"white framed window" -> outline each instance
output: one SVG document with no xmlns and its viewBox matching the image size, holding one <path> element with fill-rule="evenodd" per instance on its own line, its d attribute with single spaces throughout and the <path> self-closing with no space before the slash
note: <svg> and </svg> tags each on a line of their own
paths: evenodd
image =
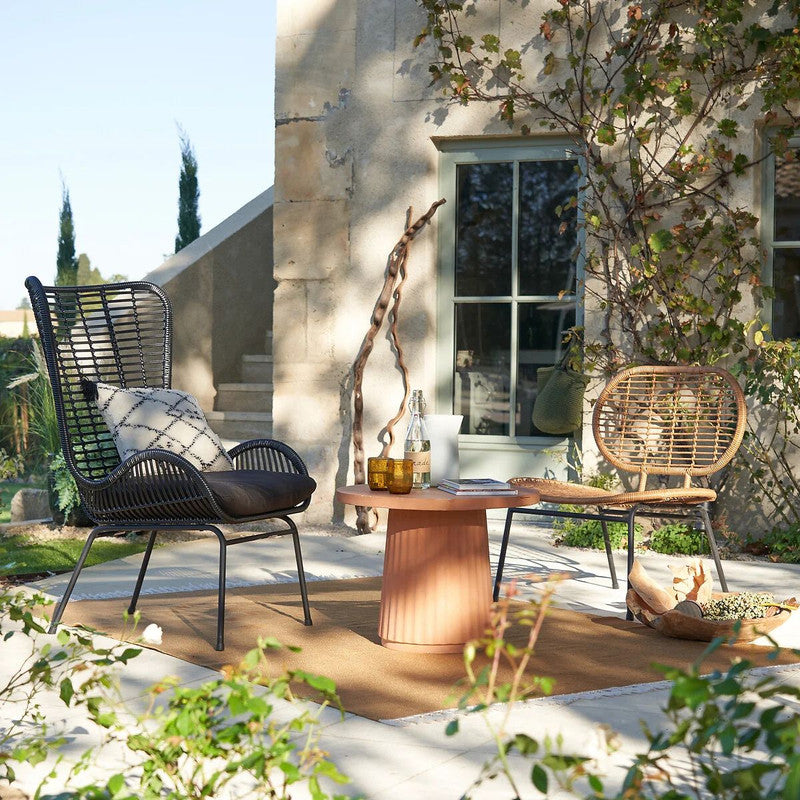
<svg viewBox="0 0 800 800">
<path fill-rule="evenodd" d="M 774 287 L 775 297 L 765 310 L 775 339 L 800 339 L 800 151 L 800 137 L 790 140 L 790 146 L 795 152 L 794 160 L 772 155 L 765 161 L 764 195 L 762 213 L 762 236 L 766 252 L 765 283 Z"/>
<path fill-rule="evenodd" d="M 566 144 L 486 141 L 466 143 L 456 141 L 440 142 L 440 189 L 447 202 L 440 210 L 438 307 L 437 406 L 463 415 L 460 441 L 478 447 L 509 447 L 540 448 L 552 446 L 555 439 L 535 429 L 531 421 L 538 367 L 553 365 L 560 356 L 564 330 L 583 321 L 577 293 L 582 276 L 577 211 L 570 201 L 578 192 L 577 162 Z"/>
</svg>

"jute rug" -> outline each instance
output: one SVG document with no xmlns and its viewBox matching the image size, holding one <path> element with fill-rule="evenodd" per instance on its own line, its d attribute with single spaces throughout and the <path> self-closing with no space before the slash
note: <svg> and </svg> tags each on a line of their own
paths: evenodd
<svg viewBox="0 0 800 800">
<path fill-rule="evenodd" d="M 216 594 L 209 591 L 141 597 L 139 607 L 143 617 L 139 627 L 155 622 L 163 628 L 163 645 L 155 648 L 190 662 L 214 668 L 237 663 L 254 645 L 258 636 L 270 636 L 303 649 L 300 653 L 281 652 L 270 660 L 275 675 L 287 668 L 299 668 L 335 680 L 344 709 L 371 719 L 390 719 L 456 706 L 458 696 L 452 688 L 464 674 L 462 655 L 427 655 L 389 650 L 380 645 L 377 633 L 380 593 L 380 578 L 309 582 L 313 627 L 302 625 L 302 608 L 296 583 L 238 588 L 228 590 L 224 652 L 215 652 Z M 705 643 L 670 639 L 641 624 L 614 617 L 588 615 L 553 608 L 544 624 L 530 674 L 551 677 L 555 680 L 554 695 L 664 680 L 652 663 L 687 667 L 704 651 Z M 68 605 L 64 622 L 86 625 L 120 637 L 125 599 L 75 601 Z M 799 661 L 788 651 L 774 661 L 767 658 L 770 649 L 744 645 L 720 648 L 704 663 L 708 670 L 727 668 L 733 658 L 744 657 L 759 666 Z M 526 641 L 528 628 L 511 630 L 509 638 L 518 643 Z"/>
</svg>

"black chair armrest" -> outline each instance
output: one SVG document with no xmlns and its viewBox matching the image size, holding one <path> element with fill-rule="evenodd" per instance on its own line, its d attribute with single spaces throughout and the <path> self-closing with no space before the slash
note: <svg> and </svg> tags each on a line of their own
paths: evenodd
<svg viewBox="0 0 800 800">
<path fill-rule="evenodd" d="M 304 462 L 294 449 L 281 441 L 269 439 L 256 439 L 243 442 L 230 449 L 229 454 L 233 461 L 236 469 L 260 470 L 274 472 L 290 472 L 305 475 L 309 474 Z"/>
<path fill-rule="evenodd" d="M 79 475 L 75 476 L 81 497 L 90 516 L 99 521 L 117 520 L 121 518 L 177 520 L 187 521 L 191 519 L 230 519 L 220 507 L 202 473 L 183 457 L 167 450 L 151 449 L 136 453 L 123 461 L 106 476 L 98 480 L 89 480 Z"/>
</svg>

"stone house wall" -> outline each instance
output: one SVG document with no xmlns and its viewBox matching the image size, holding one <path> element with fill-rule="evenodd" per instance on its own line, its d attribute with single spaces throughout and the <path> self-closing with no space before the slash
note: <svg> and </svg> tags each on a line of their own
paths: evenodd
<svg viewBox="0 0 800 800">
<path fill-rule="evenodd" d="M 303 455 L 320 485 L 308 514 L 320 521 L 352 519 L 352 511 L 334 503 L 335 486 L 352 482 L 352 365 L 364 336 L 382 283 L 388 255 L 403 232 L 408 207 L 419 217 L 440 195 L 439 166 L 440 150 L 450 142 L 517 141 L 491 105 L 451 106 L 429 82 L 427 67 L 432 54 L 426 45 L 415 51 L 411 43 L 426 19 L 414 0 L 279 0 L 275 111 L 276 116 L 274 237 L 275 283 L 275 372 L 274 423 L 276 436 L 293 444 Z M 399 327 L 413 386 L 423 388 L 431 412 L 448 413 L 450 408 L 437 408 L 437 217 L 412 246 Z M 382 428 L 395 412 L 403 394 L 400 376 L 385 338 L 380 335 L 368 363 L 364 384 L 366 456 L 379 452 Z M 498 34 L 506 47 L 531 37 L 539 27 L 544 1 L 515 4 L 483 0 L 476 7 L 475 29 Z M 506 473 L 494 477 L 538 473 L 516 453 L 509 451 Z M 751 184 L 743 189 L 740 204 L 758 208 L 761 200 L 756 170 Z M 547 80 L 541 71 L 542 54 L 528 49 L 526 73 Z M 587 465 L 593 464 L 588 412 L 583 433 Z M 754 154 L 762 144 L 751 120 L 741 119 L 742 129 L 751 131 Z M 466 453 L 469 468 L 481 474 L 481 453 Z M 599 316 L 585 308 L 588 331 L 600 324 Z M 403 444 L 399 441 L 391 453 L 398 456 Z"/>
</svg>

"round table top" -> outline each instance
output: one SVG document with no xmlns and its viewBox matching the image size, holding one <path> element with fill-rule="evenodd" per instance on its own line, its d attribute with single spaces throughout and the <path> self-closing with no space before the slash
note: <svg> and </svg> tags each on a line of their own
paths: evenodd
<svg viewBox="0 0 800 800">
<path fill-rule="evenodd" d="M 495 495 L 459 496 L 434 488 L 424 489 L 413 489 L 409 494 L 393 494 L 387 491 L 372 491 L 366 484 L 346 486 L 336 489 L 336 498 L 341 502 L 352 505 L 379 508 L 414 510 L 447 511 L 463 511 L 482 510 L 492 508 L 506 508 L 533 505 L 539 502 L 539 491 L 532 489 L 519 487 L 518 495 Z"/>
</svg>

